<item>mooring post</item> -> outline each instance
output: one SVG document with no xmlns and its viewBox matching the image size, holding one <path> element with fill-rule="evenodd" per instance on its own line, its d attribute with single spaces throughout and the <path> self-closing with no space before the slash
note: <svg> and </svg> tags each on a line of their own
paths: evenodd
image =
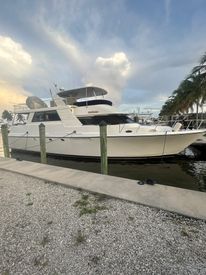
<svg viewBox="0 0 206 275">
<path fill-rule="evenodd" d="M 8 128 L 7 124 L 3 124 L 1 127 L 2 139 L 3 143 L 4 157 L 9 158 L 10 156 L 9 148 L 8 137 Z"/>
<path fill-rule="evenodd" d="M 100 125 L 100 144 L 101 160 L 101 173 L 104 174 L 108 174 L 108 168 L 107 151 L 107 126 L 105 122 L 101 122 Z"/>
<path fill-rule="evenodd" d="M 46 148 L 46 139 L 45 130 L 45 126 L 42 122 L 39 126 L 39 131 L 40 147 L 41 163 L 47 164 L 45 163 L 47 163 Z"/>
</svg>

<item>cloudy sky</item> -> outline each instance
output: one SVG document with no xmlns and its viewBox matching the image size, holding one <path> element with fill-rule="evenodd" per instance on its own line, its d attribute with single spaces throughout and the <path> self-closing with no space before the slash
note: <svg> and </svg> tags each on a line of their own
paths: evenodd
<svg viewBox="0 0 206 275">
<path fill-rule="evenodd" d="M 87 85 L 94 85 L 106 88 L 109 92 L 108 97 L 120 105 L 121 110 L 133 111 L 140 107 L 142 111 L 147 107 L 159 108 L 180 82 L 197 62 L 206 50 L 205 20 L 206 0 L 200 0 L 73 0 L 0 0 L 0 112 L 6 108 L 11 110 L 14 103 L 22 102 L 26 96 L 30 94 L 45 98 L 49 97 L 49 90 L 55 82 L 60 87 L 70 89 Z"/>
</svg>

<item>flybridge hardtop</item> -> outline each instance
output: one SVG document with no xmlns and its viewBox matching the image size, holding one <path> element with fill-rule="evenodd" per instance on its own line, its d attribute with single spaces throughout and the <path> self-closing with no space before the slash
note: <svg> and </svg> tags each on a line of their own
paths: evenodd
<svg viewBox="0 0 206 275">
<path fill-rule="evenodd" d="M 107 91 L 101 88 L 89 86 L 90 87 L 85 87 L 69 90 L 60 90 L 62 91 L 58 92 L 58 96 L 65 98 L 72 99 L 74 101 L 75 101 L 82 98 L 92 97 L 103 96 L 107 94 Z"/>
<path fill-rule="evenodd" d="M 45 105 L 40 99 L 34 98 L 27 99 L 27 105 L 21 105 L 22 112 L 18 111 L 11 127 L 9 135 L 9 142 L 11 150 L 20 150 L 32 152 L 40 152 L 39 139 L 39 124 L 44 122 L 46 131 L 46 147 L 48 154 L 82 157 L 100 157 L 100 150 L 99 125 L 103 120 L 107 125 L 107 139 L 108 151 L 107 153 L 109 158 L 131 158 L 154 157 L 165 156 L 177 154 L 183 150 L 197 139 L 201 138 L 205 131 L 203 130 L 180 130 L 182 124 L 178 124 L 173 127 L 158 126 L 154 125 L 150 126 L 144 126 L 134 122 L 128 115 L 118 112 L 116 108 L 107 100 L 103 98 L 96 98 L 107 94 L 106 90 L 95 87 L 87 87 L 66 91 L 61 91 L 53 98 L 52 107 Z M 84 100 L 91 96 L 95 98 Z M 77 101 L 83 98 L 83 101 Z"/>
</svg>

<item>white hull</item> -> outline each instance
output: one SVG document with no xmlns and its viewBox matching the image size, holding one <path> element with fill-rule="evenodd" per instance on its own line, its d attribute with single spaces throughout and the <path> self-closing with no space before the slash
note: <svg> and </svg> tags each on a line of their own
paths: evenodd
<svg viewBox="0 0 206 275">
<path fill-rule="evenodd" d="M 182 131 L 184 132 L 178 133 L 171 132 L 166 134 L 163 133 L 154 135 L 154 134 L 139 135 L 133 136 L 108 136 L 107 141 L 108 153 L 108 157 L 113 158 L 132 158 L 155 157 L 178 154 L 198 138 L 202 137 L 202 131 L 193 131 L 190 133 Z M 98 136 L 74 136 L 72 137 L 51 137 L 46 139 L 46 149 L 49 154 L 72 156 L 100 157 L 100 140 Z M 38 137 L 9 136 L 9 143 L 11 149 L 28 151 L 33 152 L 39 152 L 40 150 Z"/>
<path fill-rule="evenodd" d="M 89 103 L 79 102 L 74 105 L 66 105 L 58 96 L 55 100 L 56 107 L 42 107 L 39 109 L 29 109 L 18 111 L 13 122 L 9 135 L 9 145 L 11 149 L 21 150 L 33 152 L 40 152 L 39 141 L 39 125 L 43 122 L 45 126 L 46 144 L 46 149 L 47 153 L 51 154 L 69 156 L 100 157 L 100 147 L 99 126 L 103 120 L 107 125 L 107 154 L 109 158 L 137 158 L 165 156 L 178 154 L 196 140 L 203 137 L 204 131 L 198 130 L 179 131 L 181 124 L 174 125 L 176 127 L 145 126 L 133 122 L 127 115 L 116 112 L 112 106 L 106 105 L 105 100 L 101 101 L 95 100 Z M 25 121 L 23 115 L 28 118 Z M 77 94 L 79 99 L 79 90 Z"/>
</svg>

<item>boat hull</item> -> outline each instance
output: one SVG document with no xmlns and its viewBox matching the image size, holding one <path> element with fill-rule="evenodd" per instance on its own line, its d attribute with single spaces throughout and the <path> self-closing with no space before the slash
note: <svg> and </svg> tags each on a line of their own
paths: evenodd
<svg viewBox="0 0 206 275">
<path fill-rule="evenodd" d="M 107 136 L 107 154 L 109 158 L 142 158 L 166 156 L 178 154 L 182 151 L 197 139 L 202 137 L 203 133 L 198 131 L 194 132 L 190 132 L 174 133 L 173 132 L 165 134 L 149 135 L 123 136 Z M 52 137 L 46 138 L 46 150 L 48 154 L 67 156 L 88 157 L 100 157 L 100 140 L 98 136 L 75 136 L 71 137 Z M 40 152 L 39 141 L 39 137 L 33 136 L 13 136 L 9 135 L 9 145 L 12 150 L 21 150 L 31 152 Z"/>
</svg>

